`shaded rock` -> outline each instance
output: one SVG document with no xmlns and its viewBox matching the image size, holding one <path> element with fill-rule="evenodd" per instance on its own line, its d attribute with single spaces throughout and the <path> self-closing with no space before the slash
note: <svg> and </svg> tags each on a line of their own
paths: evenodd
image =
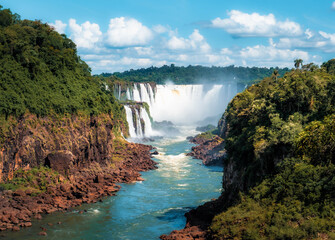
<svg viewBox="0 0 335 240">
<path fill-rule="evenodd" d="M 47 166 L 56 171 L 63 174 L 67 175 L 71 169 L 74 164 L 73 165 L 74 159 L 74 155 L 69 151 L 65 151 L 59 150 L 61 151 L 56 151 L 47 155 L 47 157 L 45 160 L 45 166 Z"/>
<path fill-rule="evenodd" d="M 20 227 L 16 226 L 15 225 L 12 229 L 12 231 L 20 231 Z"/>
<path fill-rule="evenodd" d="M 197 136 L 191 140 L 193 142 L 199 145 L 192 147 L 192 151 L 186 155 L 191 156 L 197 159 L 201 159 L 204 165 L 215 165 L 222 166 L 223 164 L 223 160 L 226 156 L 226 152 L 224 148 L 224 141 L 221 137 L 215 136 L 211 139 L 205 139 Z"/>
<path fill-rule="evenodd" d="M 43 236 L 47 236 L 47 233 L 43 231 L 41 233 L 40 231 L 38 235 Z"/>
</svg>

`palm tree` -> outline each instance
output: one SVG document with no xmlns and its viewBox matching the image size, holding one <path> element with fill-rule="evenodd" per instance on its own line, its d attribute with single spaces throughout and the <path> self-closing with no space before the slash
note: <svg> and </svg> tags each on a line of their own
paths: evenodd
<svg viewBox="0 0 335 240">
<path fill-rule="evenodd" d="M 277 79 L 279 75 L 279 73 L 277 69 L 276 68 L 273 72 L 273 76 L 276 82 L 277 82 Z"/>
<path fill-rule="evenodd" d="M 303 60 L 301 59 L 295 59 L 294 61 L 294 65 L 297 70 L 300 66 L 301 64 L 302 66 Z"/>
</svg>

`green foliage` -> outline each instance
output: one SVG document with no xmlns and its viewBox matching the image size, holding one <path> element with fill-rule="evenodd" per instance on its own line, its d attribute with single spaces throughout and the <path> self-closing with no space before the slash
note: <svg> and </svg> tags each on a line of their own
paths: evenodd
<svg viewBox="0 0 335 240">
<path fill-rule="evenodd" d="M 117 72 L 113 74 L 109 73 L 103 73 L 98 76 L 107 78 L 113 76 L 119 77 L 126 80 L 134 82 L 155 82 L 158 84 L 164 84 L 168 81 L 172 81 L 176 84 L 212 83 L 215 83 L 227 81 L 232 81 L 243 84 L 250 84 L 265 77 L 270 76 L 275 70 L 278 71 L 278 75 L 282 75 L 290 69 L 285 68 L 283 69 L 276 68 L 238 67 L 233 66 L 223 67 L 210 67 L 198 66 L 178 67 L 173 64 L 169 66 L 165 65 L 161 67 L 152 67 L 145 69 L 144 68 L 136 70 L 132 69 L 121 73 Z"/>
<path fill-rule="evenodd" d="M 306 124 L 312 120 L 321 119 L 325 116 L 334 112 L 334 83 L 333 76 L 320 69 L 315 71 L 299 70 L 288 72 L 281 78 L 276 81 L 271 78 L 266 78 L 261 82 L 250 87 L 242 93 L 238 94 L 228 106 L 226 114 L 226 120 L 229 126 L 228 134 L 226 137 L 226 148 L 230 159 L 234 159 L 237 171 L 245 171 L 243 184 L 245 190 L 259 182 L 266 176 L 275 172 L 275 165 L 287 156 L 292 156 L 296 138 Z M 222 132 L 219 134 L 223 137 L 226 134 Z"/>
<path fill-rule="evenodd" d="M 213 139 L 216 135 L 217 137 L 218 131 L 218 129 L 216 128 L 209 130 L 205 132 L 201 133 L 195 136 L 197 137 L 195 138 L 207 140 Z"/>
<path fill-rule="evenodd" d="M 307 125 L 303 132 L 300 133 L 296 146 L 298 154 L 308 160 L 315 165 L 324 165 L 335 164 L 335 114 L 328 116 L 322 121 L 314 121 Z"/>
<path fill-rule="evenodd" d="M 109 113 L 113 112 L 114 116 L 121 114 L 122 109 L 116 101 L 110 92 L 106 91 L 99 78 L 92 77 L 88 65 L 77 56 L 77 52 L 76 45 L 68 38 L 64 35 L 58 34 L 52 27 L 39 21 L 21 20 L 16 14 L 12 14 L 10 9 L 0 9 L 0 115 L 8 116 L 13 115 L 18 117 L 27 111 L 42 116 L 54 113 L 58 114 L 83 112 L 93 115 L 101 113 Z"/>
<path fill-rule="evenodd" d="M 59 182 L 59 174 L 48 167 L 40 166 L 41 167 L 36 167 L 29 170 L 22 170 L 22 169 L 15 171 L 13 179 L 4 183 L 0 183 L 0 189 L 10 190 L 14 190 L 20 189 L 24 190 L 29 189 L 33 191 L 36 194 L 47 191 L 47 187 L 55 185 Z"/>
<path fill-rule="evenodd" d="M 335 236 L 333 231 L 335 227 L 335 205 L 333 201 L 335 194 L 335 168 L 333 164 L 331 167 L 314 166 L 301 161 L 297 159 L 290 158 L 284 160 L 280 167 L 280 172 L 272 178 L 267 179 L 250 191 L 248 195 L 242 194 L 240 203 L 215 217 L 211 226 L 211 230 L 215 239 L 305 239 L 316 238 L 321 234 L 325 234 L 330 238 Z"/>
<path fill-rule="evenodd" d="M 228 128 L 228 132 L 220 132 L 221 136 L 227 135 L 226 142 L 228 157 L 223 168 L 228 168 L 227 164 L 234 164 L 234 174 L 238 176 L 226 192 L 240 190 L 240 200 L 237 205 L 231 206 L 236 198 L 230 203 L 226 204 L 229 208 L 215 217 L 210 228 L 214 239 L 335 239 L 335 135 L 334 74 L 331 70 L 334 60 L 330 60 L 319 69 L 311 64 L 303 65 L 301 69 L 293 70 L 280 79 L 268 78 L 259 83 L 252 86 L 242 93 L 237 95 L 229 105 L 225 114 L 226 119 L 220 123 L 227 123 L 226 127 L 218 126 L 223 131 Z M 299 69 L 302 62 L 296 61 Z"/>
</svg>

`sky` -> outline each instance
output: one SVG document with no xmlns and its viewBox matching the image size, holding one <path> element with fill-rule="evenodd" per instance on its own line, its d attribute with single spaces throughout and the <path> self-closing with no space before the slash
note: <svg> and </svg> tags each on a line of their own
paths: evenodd
<svg viewBox="0 0 335 240">
<path fill-rule="evenodd" d="M 198 65 L 211 66 L 228 66 L 287 67 L 292 68 L 294 59 L 301 58 L 306 63 L 314 62 L 319 65 L 335 56 L 335 1 L 295 0 L 193 0 L 90 0 L 0 0 L 1 6 L 21 15 L 21 19 L 40 20 L 51 25 L 60 33 L 64 33 L 76 43 L 80 57 L 91 67 L 92 73 L 111 72 L 174 64 L 178 66 Z"/>
</svg>

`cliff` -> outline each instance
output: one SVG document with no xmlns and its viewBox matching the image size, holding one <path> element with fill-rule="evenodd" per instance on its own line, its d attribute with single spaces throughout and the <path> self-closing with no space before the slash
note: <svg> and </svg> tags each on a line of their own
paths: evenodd
<svg viewBox="0 0 335 240">
<path fill-rule="evenodd" d="M 151 146 L 128 143 L 122 136 L 129 135 L 124 107 L 119 103 L 99 78 L 91 76 L 91 69 L 77 54 L 76 45 L 65 34 L 60 34 L 47 24 L 40 21 L 21 20 L 20 16 L 0 7 L 0 170 L 0 230 L 14 229 L 31 226 L 31 218 L 42 218 L 41 213 L 49 213 L 59 210 L 65 210 L 83 203 L 95 202 L 105 196 L 114 194 L 119 188 L 115 183 L 141 180 L 139 171 L 144 171 L 156 168 L 156 163 L 150 157 Z"/>
<path fill-rule="evenodd" d="M 65 210 L 83 203 L 95 202 L 102 197 L 113 194 L 120 188 L 114 183 L 141 180 L 139 172 L 157 168 L 156 163 L 151 160 L 150 154 L 151 146 L 130 143 L 119 137 L 121 129 L 114 127 L 117 126 L 110 115 L 104 114 L 94 117 L 73 115 L 38 118 L 31 114 L 26 114 L 19 120 L 11 119 L 7 137 L 2 145 L 0 160 L 1 185 L 2 189 L 0 201 L 0 230 L 11 229 L 18 230 L 20 226 L 31 226 L 30 220 L 34 217 L 41 218 L 41 213 L 49 213 L 59 210 Z"/>
</svg>

